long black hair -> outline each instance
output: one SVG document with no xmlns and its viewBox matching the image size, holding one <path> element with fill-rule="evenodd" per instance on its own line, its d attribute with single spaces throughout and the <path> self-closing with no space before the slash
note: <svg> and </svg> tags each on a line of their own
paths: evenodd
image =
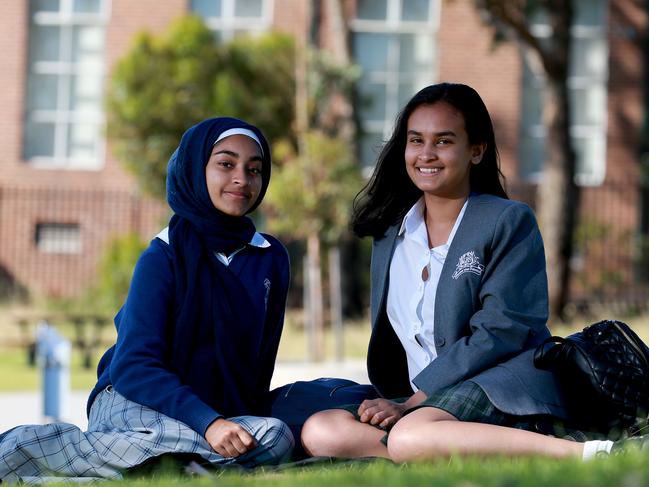
<svg viewBox="0 0 649 487">
<path fill-rule="evenodd" d="M 420 198 L 422 193 L 411 180 L 407 173 L 404 160 L 408 120 L 413 111 L 421 105 L 430 105 L 440 101 L 448 103 L 462 114 L 465 122 L 465 128 L 470 144 L 486 144 L 486 149 L 480 163 L 471 165 L 470 174 L 470 188 L 472 192 L 492 194 L 504 198 L 508 198 L 502 183 L 504 179 L 499 166 L 499 159 L 492 122 L 486 106 L 477 92 L 467 85 L 452 83 L 441 83 L 426 87 L 413 96 L 403 109 L 397 118 L 395 128 L 390 138 L 382 149 L 370 180 L 354 199 L 352 219 L 352 229 L 358 237 L 371 236 L 378 238 L 383 236 L 388 227 L 399 222 L 416 201 Z"/>
</svg>

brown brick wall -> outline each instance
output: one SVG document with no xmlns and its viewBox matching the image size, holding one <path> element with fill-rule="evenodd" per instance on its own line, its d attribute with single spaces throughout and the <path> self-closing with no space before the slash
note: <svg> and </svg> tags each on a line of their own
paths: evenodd
<svg viewBox="0 0 649 487">
<path fill-rule="evenodd" d="M 305 24 L 308 13 L 307 6 L 308 2 L 301 0 L 274 0 L 273 23 L 274 28 L 279 31 L 289 33 L 293 35 L 298 39 L 305 39 L 308 32 L 308 29 Z"/>
<path fill-rule="evenodd" d="M 644 66 L 643 53 L 644 48 L 643 44 L 647 25 L 647 13 L 634 0 L 618 0 L 610 6 L 609 48 L 610 64 L 609 68 L 607 162 L 606 182 L 621 184 L 636 182 L 639 176 L 638 154 L 644 114 L 643 89 Z"/>
<path fill-rule="evenodd" d="M 166 225 L 166 210 L 156 203 L 142 200 L 134 194 L 130 194 L 124 191 L 44 188 L 34 189 L 0 187 L 0 216 L 3 243 L 0 247 L 0 265 L 14 277 L 18 283 L 29 288 L 38 295 L 53 296 L 65 296 L 77 294 L 86 290 L 93 285 L 96 266 L 108 241 L 121 234 L 133 232 L 139 234 L 147 241 Z M 44 253 L 37 248 L 35 231 L 38 223 L 59 223 L 78 224 L 81 232 L 81 254 Z"/>
<path fill-rule="evenodd" d="M 2 69 L 0 69 L 0 105 L 3 115 L 0 119 L 0 146 L 2 150 L 0 154 L 0 184 L 10 179 L 12 169 L 20 159 L 22 148 L 21 140 L 22 136 L 23 103 L 26 81 L 25 73 L 26 67 L 28 26 L 27 19 L 27 1 L 22 1 L 7 2 L 2 7 L 2 15 L 0 15 L 0 51 L 2 58 Z"/>
</svg>

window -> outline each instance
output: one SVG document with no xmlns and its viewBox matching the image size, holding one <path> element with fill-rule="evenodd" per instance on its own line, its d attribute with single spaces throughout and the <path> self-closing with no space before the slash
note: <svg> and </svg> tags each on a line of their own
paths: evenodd
<svg viewBox="0 0 649 487">
<path fill-rule="evenodd" d="M 362 76 L 357 86 L 360 105 L 358 109 L 363 130 L 360 146 L 360 158 L 365 171 L 371 170 L 382 144 L 392 131 L 395 117 L 408 100 L 420 89 L 434 82 L 437 72 L 435 31 L 437 30 L 440 4 L 439 0 L 358 0 L 355 19 L 351 22 L 353 57 L 362 70 Z"/>
<path fill-rule="evenodd" d="M 272 21 L 272 0 L 191 0 L 191 11 L 202 17 L 206 23 L 215 33 L 217 40 L 222 41 L 227 41 L 240 34 L 259 33 L 266 31 L 270 28 Z"/>
<path fill-rule="evenodd" d="M 576 182 L 581 185 L 600 185 L 604 180 L 606 168 L 606 133 L 607 101 L 606 88 L 608 72 L 608 47 L 606 34 L 608 1 L 602 0 L 575 0 L 575 16 L 572 31 L 573 41 L 568 81 L 572 103 L 571 114 L 571 135 L 577 159 Z M 545 157 L 545 129 L 542 123 L 542 93 L 543 79 L 542 74 L 535 71 L 531 64 L 524 62 L 520 151 L 519 158 L 520 164 L 519 169 L 522 179 L 534 181 L 539 179 Z M 550 28 L 540 15 L 532 25 L 534 34 L 541 39 L 551 36 Z"/>
<path fill-rule="evenodd" d="M 35 240 L 38 250 L 44 253 L 75 254 L 79 254 L 82 250 L 81 233 L 79 224 L 73 223 L 56 223 L 48 222 L 46 223 L 37 223 L 35 231 Z"/>
<path fill-rule="evenodd" d="M 24 137 L 24 159 L 38 167 L 76 168 L 93 169 L 101 166 L 103 159 L 103 140 L 104 118 L 102 103 L 104 73 L 105 27 L 107 16 L 108 0 L 30 0 L 29 49 L 29 68 L 27 82 L 26 111 Z"/>
</svg>

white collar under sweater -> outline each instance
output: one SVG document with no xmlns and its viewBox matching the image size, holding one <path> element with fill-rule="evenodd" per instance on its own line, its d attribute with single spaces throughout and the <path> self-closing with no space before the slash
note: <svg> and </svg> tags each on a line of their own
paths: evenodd
<svg viewBox="0 0 649 487">
<path fill-rule="evenodd" d="M 259 232 L 255 232 L 251 240 L 248 244 L 249 245 L 261 248 L 265 248 L 270 247 L 271 244 Z M 236 254 L 246 247 L 244 246 L 228 255 L 223 253 L 215 252 L 217 259 L 225 265 L 229 267 L 229 265 Z M 169 228 L 165 227 L 162 231 L 155 236 L 169 245 Z"/>
</svg>

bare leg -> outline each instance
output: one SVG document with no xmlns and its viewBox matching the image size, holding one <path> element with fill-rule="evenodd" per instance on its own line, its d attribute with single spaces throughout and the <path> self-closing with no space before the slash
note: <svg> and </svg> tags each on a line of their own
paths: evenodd
<svg viewBox="0 0 649 487">
<path fill-rule="evenodd" d="M 366 423 L 360 423 L 350 412 L 343 410 L 330 410 L 317 413 L 309 418 L 304 425 L 301 436 L 302 443 L 307 453 L 312 456 L 330 456 L 342 458 L 377 457 L 389 458 L 386 446 L 380 441 L 386 432 Z"/>
<path fill-rule="evenodd" d="M 453 454 L 524 456 L 539 455 L 557 458 L 581 457 L 584 444 L 518 429 L 488 424 L 458 421 L 455 417 L 440 409 L 427 407 L 416 410 L 405 416 L 392 428 L 388 441 L 388 451 L 391 459 L 396 462 L 430 459 L 440 457 L 447 457 Z"/>
</svg>

